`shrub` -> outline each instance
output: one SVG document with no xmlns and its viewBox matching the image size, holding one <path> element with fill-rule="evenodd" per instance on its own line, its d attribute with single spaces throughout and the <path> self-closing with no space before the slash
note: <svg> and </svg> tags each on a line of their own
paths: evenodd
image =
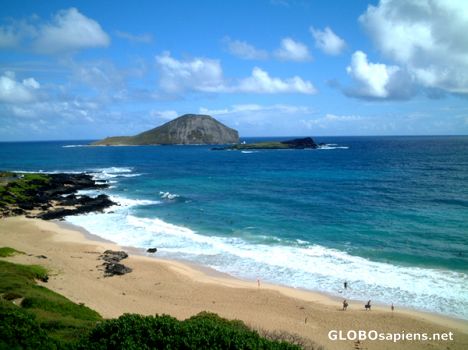
<svg viewBox="0 0 468 350">
<path fill-rule="evenodd" d="M 121 349 L 240 349 L 282 349 L 286 350 L 301 349 L 297 346 L 279 341 L 271 341 L 260 337 L 257 332 L 250 330 L 242 321 L 230 321 L 222 318 L 215 314 L 207 313 L 201 313 L 184 321 L 180 321 L 170 316 L 165 315 L 159 316 L 145 316 L 130 314 L 125 314 L 117 319 L 105 321 L 99 324 L 86 336 L 82 339 L 78 346 L 80 350 Z"/>
<path fill-rule="evenodd" d="M 41 329 L 33 316 L 20 310 L 2 308 L 0 311 L 0 349 L 6 349 L 10 350 L 21 349 L 35 349 L 39 350 L 43 349 L 52 350 L 58 348 L 58 344 L 48 336 L 46 332 Z"/>
</svg>

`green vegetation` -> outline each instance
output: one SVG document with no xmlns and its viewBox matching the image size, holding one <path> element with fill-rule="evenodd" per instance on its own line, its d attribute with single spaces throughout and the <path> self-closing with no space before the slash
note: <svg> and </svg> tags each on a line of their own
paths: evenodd
<svg viewBox="0 0 468 350">
<path fill-rule="evenodd" d="M 1 175 L 2 182 L 0 182 L 0 207 L 4 207 L 10 204 L 14 204 L 20 202 L 27 202 L 31 200 L 33 195 L 42 187 L 50 181 L 50 177 L 45 174 L 15 174 L 2 172 Z"/>
<path fill-rule="evenodd" d="M 36 284 L 34 279 L 43 279 L 48 273 L 42 266 L 28 265 L 21 265 L 0 261 L 0 349 L 66 349 L 89 350 L 112 349 L 247 349 L 297 350 L 299 346 L 285 342 L 283 337 L 277 337 L 270 340 L 260 336 L 258 332 L 250 329 L 241 321 L 232 321 L 224 319 L 215 314 L 203 312 L 182 322 L 168 315 L 144 316 L 133 314 L 126 314 L 116 319 L 103 321 L 100 315 L 85 306 L 76 304 L 58 294 Z"/>
<path fill-rule="evenodd" d="M 215 314 L 204 312 L 181 322 L 170 316 L 165 315 L 159 316 L 144 316 L 132 314 L 126 314 L 116 319 L 103 322 L 97 325 L 86 338 L 79 343 L 78 349 L 91 349 L 95 350 L 106 349 L 228 349 L 278 349 L 291 350 L 301 349 L 297 346 L 280 341 L 273 341 L 260 337 L 258 333 L 249 329 L 242 321 L 230 321 L 222 318 Z"/>
<path fill-rule="evenodd" d="M 12 256 L 18 254 L 24 254 L 24 252 L 19 251 L 13 248 L 7 247 L 0 247 L 0 257 L 7 257 Z"/>
<path fill-rule="evenodd" d="M 99 314 L 85 306 L 76 304 L 64 297 L 48 289 L 36 284 L 35 279 L 43 279 L 47 278 L 47 272 L 43 267 L 34 265 L 20 265 L 0 260 L 0 349 L 15 348 L 15 344 L 19 344 L 16 348 L 32 348 L 36 349 L 45 348 L 65 347 L 76 342 L 83 332 L 89 331 L 96 323 L 102 319 Z M 36 340 L 38 345 L 33 345 Z"/>
</svg>

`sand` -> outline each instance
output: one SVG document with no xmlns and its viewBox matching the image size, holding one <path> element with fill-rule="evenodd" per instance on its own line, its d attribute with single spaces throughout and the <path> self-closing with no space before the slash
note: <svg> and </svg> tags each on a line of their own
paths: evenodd
<svg viewBox="0 0 468 350">
<path fill-rule="evenodd" d="M 177 261 L 170 261 L 142 255 L 140 250 L 124 248 L 131 256 L 121 262 L 132 268 L 133 272 L 122 276 L 104 277 L 99 256 L 105 249 L 122 250 L 119 246 L 102 240 L 70 225 L 20 217 L 0 219 L 0 246 L 8 246 L 28 253 L 5 259 L 16 263 L 39 264 L 50 270 L 49 283 L 40 283 L 75 302 L 84 304 L 100 313 L 104 318 L 114 318 L 124 313 L 157 314 L 169 314 L 182 320 L 203 311 L 213 312 L 230 319 L 240 319 L 253 328 L 271 331 L 284 331 L 296 334 L 328 349 L 468 349 L 468 321 L 458 320 L 432 314 L 401 309 L 397 306 L 393 314 L 388 306 L 373 306 L 372 311 L 365 311 L 362 302 L 351 301 L 347 311 L 341 311 L 341 301 L 323 294 L 262 283 L 258 287 L 257 281 L 245 281 Z M 392 341 L 365 340 L 357 344 L 352 340 L 330 340 L 328 335 L 331 330 L 342 331 L 344 335 L 350 330 L 372 330 L 385 333 L 427 333 L 430 337 L 434 333 L 453 333 L 453 340 L 443 341 Z M 37 256 L 44 255 L 46 259 Z"/>
</svg>

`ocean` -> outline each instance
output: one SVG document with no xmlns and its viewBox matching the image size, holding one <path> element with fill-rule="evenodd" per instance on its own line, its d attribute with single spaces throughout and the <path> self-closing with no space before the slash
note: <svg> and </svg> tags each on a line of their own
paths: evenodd
<svg viewBox="0 0 468 350">
<path fill-rule="evenodd" d="M 267 282 L 328 293 L 335 296 L 409 308 L 443 314 L 468 320 L 468 136 L 430 136 L 424 137 L 321 137 L 314 140 L 328 144 L 320 150 L 211 151 L 210 146 L 86 147 L 86 141 L 22 142 L 0 143 L 0 170 L 56 172 L 90 172 L 98 179 L 109 180 L 111 187 L 103 191 L 119 204 L 106 212 L 67 217 L 67 221 L 121 245 L 143 248 L 158 247 L 157 256 L 197 263 L 240 278 Z M 244 138 L 248 142 L 262 141 L 257 138 Z M 346 280 L 349 288 L 342 289 Z"/>
</svg>

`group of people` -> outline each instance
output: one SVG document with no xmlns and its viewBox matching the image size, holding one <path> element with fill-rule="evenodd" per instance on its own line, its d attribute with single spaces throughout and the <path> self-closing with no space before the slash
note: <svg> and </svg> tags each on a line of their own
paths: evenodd
<svg viewBox="0 0 468 350">
<path fill-rule="evenodd" d="M 364 307 L 366 311 L 369 310 L 370 312 L 371 308 L 371 300 L 367 300 L 369 301 L 364 305 Z M 347 309 L 347 308 L 349 305 L 348 301 L 345 298 L 343 301 L 343 309 L 341 310 L 346 311 Z M 347 289 L 348 287 L 348 283 L 346 280 L 344 283 L 344 289 Z M 392 302 L 391 306 L 391 310 L 393 313 L 394 309 L 394 305 Z"/>
</svg>

